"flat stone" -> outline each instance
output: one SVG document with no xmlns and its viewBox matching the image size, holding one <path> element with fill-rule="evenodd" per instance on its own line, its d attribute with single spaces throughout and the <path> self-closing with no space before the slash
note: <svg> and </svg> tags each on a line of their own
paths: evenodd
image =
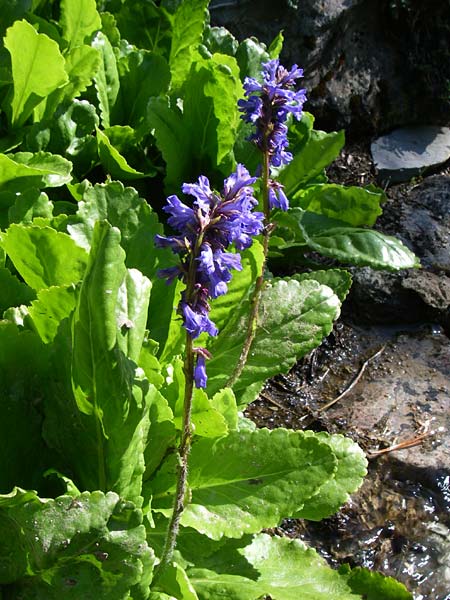
<svg viewBox="0 0 450 600">
<path fill-rule="evenodd" d="M 390 184 L 406 182 L 412 178 L 421 174 L 427 169 L 441 165 L 450 158 L 450 128 L 435 126 L 402 127 L 378 138 L 371 144 L 371 152 L 380 182 L 384 184 Z"/>
<path fill-rule="evenodd" d="M 395 458 L 410 467 L 418 469 L 440 469 L 450 474 L 450 400 L 448 392 L 450 388 L 450 340 L 444 334 L 429 334 L 425 335 L 401 334 L 395 341 L 388 344 L 384 353 L 376 363 L 371 365 L 361 381 L 343 401 L 341 407 L 336 406 L 334 410 L 344 414 L 350 431 L 358 431 L 373 439 L 378 435 L 386 443 L 391 445 L 414 438 L 420 430 L 421 425 L 436 433 L 419 445 L 396 451 Z M 378 450 L 374 447 L 368 450 Z"/>
</svg>

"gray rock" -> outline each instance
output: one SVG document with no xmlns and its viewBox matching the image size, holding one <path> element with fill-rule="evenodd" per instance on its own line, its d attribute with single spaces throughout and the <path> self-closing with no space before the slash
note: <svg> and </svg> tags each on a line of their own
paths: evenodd
<svg viewBox="0 0 450 600">
<path fill-rule="evenodd" d="M 415 437 L 422 426 L 435 433 L 424 441 L 421 445 L 395 452 L 395 458 L 417 469 L 441 469 L 450 473 L 450 399 L 448 392 L 450 385 L 450 340 L 443 334 L 434 335 L 430 333 L 421 335 L 413 334 L 401 334 L 394 343 L 388 344 L 384 353 L 376 363 L 371 365 L 364 377 L 342 402 L 341 407 L 335 406 L 334 411 L 345 416 L 349 430 L 359 432 L 371 439 L 373 444 L 377 438 L 383 442 L 382 446 L 392 445 Z M 381 449 L 375 446 L 367 449 L 374 451 Z"/>
<path fill-rule="evenodd" d="M 417 126 L 397 129 L 386 135 L 380 137 L 371 144 L 371 151 L 379 180 L 383 184 L 391 184 L 409 181 L 412 178 L 421 174 L 427 169 L 439 166 L 446 162 L 450 157 L 450 128 L 431 126 Z"/>
</svg>

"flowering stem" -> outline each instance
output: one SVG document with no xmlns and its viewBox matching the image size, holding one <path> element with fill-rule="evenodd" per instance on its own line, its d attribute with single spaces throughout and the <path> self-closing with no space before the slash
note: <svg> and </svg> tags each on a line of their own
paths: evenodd
<svg viewBox="0 0 450 600">
<path fill-rule="evenodd" d="M 187 486 L 188 462 L 188 458 L 190 450 L 192 433 L 191 426 L 191 415 L 194 378 L 193 380 L 194 363 L 193 342 L 191 337 L 188 332 L 186 335 L 186 346 L 184 366 L 185 382 L 184 407 L 182 423 L 182 427 L 181 438 L 178 450 L 177 484 L 172 514 L 168 528 L 164 547 L 160 562 L 155 572 L 154 581 L 158 580 L 165 569 L 171 563 L 176 544 L 181 516 L 185 507 L 185 501 Z"/>
<path fill-rule="evenodd" d="M 246 335 L 239 359 L 233 372 L 226 384 L 227 387 L 232 387 L 241 375 L 247 361 L 248 355 L 256 333 L 259 308 L 262 290 L 264 283 L 264 274 L 268 253 L 270 236 L 272 229 L 270 221 L 269 192 L 270 162 L 269 152 L 266 150 L 263 155 L 262 180 L 262 193 L 264 216 L 264 228 L 262 234 L 263 238 L 262 242 L 263 246 L 263 261 L 260 274 L 256 280 L 251 300 L 249 316 L 248 317 Z"/>
</svg>

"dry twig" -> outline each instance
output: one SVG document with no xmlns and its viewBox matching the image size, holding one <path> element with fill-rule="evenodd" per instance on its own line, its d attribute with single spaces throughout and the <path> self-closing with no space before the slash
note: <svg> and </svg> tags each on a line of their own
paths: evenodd
<svg viewBox="0 0 450 600">
<path fill-rule="evenodd" d="M 367 359 L 362 365 L 359 371 L 351 381 L 345 390 L 335 398 L 323 406 L 318 409 L 318 412 L 322 412 L 328 409 L 339 401 L 345 396 L 354 388 L 361 378 L 368 364 L 377 357 L 383 352 L 386 346 L 384 344 L 380 349 Z"/>
</svg>

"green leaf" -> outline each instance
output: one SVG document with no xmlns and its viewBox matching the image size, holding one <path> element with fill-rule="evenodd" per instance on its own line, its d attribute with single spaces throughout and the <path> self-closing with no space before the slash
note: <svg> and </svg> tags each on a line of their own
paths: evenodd
<svg viewBox="0 0 450 600">
<path fill-rule="evenodd" d="M 145 381 L 140 382 L 135 379 L 135 364 L 131 359 L 139 356 L 144 331 L 150 287 L 148 280 L 139 273 L 127 271 L 124 262 L 125 255 L 120 245 L 120 232 L 104 220 L 96 224 L 89 260 L 72 323 L 72 357 L 71 374 L 73 395 L 79 410 L 90 417 L 88 426 L 95 431 L 94 439 L 96 460 L 93 467 L 84 467 L 83 462 L 78 456 L 75 460 L 84 477 L 90 478 L 85 483 L 87 488 L 110 489 L 117 491 L 122 497 L 134 499 L 140 495 L 142 473 L 145 467 L 143 457 L 149 423 L 148 412 L 150 397 L 156 390 Z M 72 455 L 77 452 L 77 444 L 71 451 Z M 84 434 L 76 431 L 72 435 Z"/>
<path fill-rule="evenodd" d="M 44 383 L 50 375 L 48 352 L 37 335 L 30 331 L 19 331 L 16 325 L 0 320 L 0 409 L 2 416 L 0 420 L 0 450 L 2 458 L 2 467 L 0 471 L 0 494 L 8 491 L 15 485 L 34 487 L 40 484 L 43 472 L 47 468 L 46 461 L 49 460 L 48 451 L 41 437 L 42 421 L 41 407 Z M 12 557 L 0 557 L 0 566 L 5 559 L 8 565 Z M 2 542 L 3 535 L 0 531 L 0 547 Z"/>
<path fill-rule="evenodd" d="M 273 59 L 278 58 L 282 50 L 284 41 L 283 31 L 280 31 L 271 43 L 268 49 L 268 52 L 271 59 Z"/>
<path fill-rule="evenodd" d="M 67 106 L 61 106 L 51 120 L 42 121 L 32 126 L 26 138 L 27 146 L 32 151 L 47 150 L 62 155 L 69 159 L 73 164 L 78 177 L 87 172 L 98 160 L 98 154 L 97 141 L 93 134 L 99 122 L 94 106 L 85 100 L 74 100 Z"/>
<path fill-rule="evenodd" d="M 138 3 L 134 2 L 130 4 L 126 1 L 115 14 L 117 21 L 117 25 L 121 33 L 122 38 L 139 48 L 143 48 L 168 56 L 170 51 L 172 29 L 170 15 L 163 7 L 158 6 L 153 2 Z"/>
<path fill-rule="evenodd" d="M 413 596 L 402 584 L 391 577 L 385 577 L 380 573 L 372 572 L 365 568 L 358 567 L 351 569 L 346 565 L 338 570 L 343 575 L 348 575 L 347 583 L 354 593 L 361 594 L 365 600 L 378 600 L 382 598 L 384 600 L 413 600 Z"/>
<path fill-rule="evenodd" d="M 278 373 L 287 372 L 299 358 L 320 344 L 321 340 L 331 331 L 333 322 L 339 315 L 340 303 L 338 298 L 331 289 L 312 280 L 301 282 L 292 279 L 267 282 L 262 294 L 259 311 L 258 326 L 246 365 L 240 377 L 233 388 L 237 395 L 251 384 L 265 380 Z M 235 312 L 235 316 L 212 343 L 210 347 L 213 357 L 207 364 L 208 380 L 208 393 L 213 393 L 224 386 L 238 360 L 245 337 L 248 311 L 248 302 L 244 302 Z"/>
<path fill-rule="evenodd" d="M 291 278 L 301 282 L 310 279 L 314 280 L 323 285 L 325 285 L 332 289 L 333 291 L 338 297 L 341 303 L 344 301 L 350 289 L 352 283 L 352 279 L 350 273 L 342 269 L 329 269 L 325 270 L 321 270 L 298 274 L 294 274 Z"/>
<path fill-rule="evenodd" d="M 243 91 L 239 76 L 239 71 L 235 58 L 220 54 L 214 54 L 210 60 L 200 60 L 195 63 L 186 82 L 183 109 L 183 120 L 189 131 L 192 147 L 201 171 L 202 167 L 217 168 L 228 175 L 233 166 L 234 158 L 232 154 L 236 133 L 240 120 L 237 108 L 237 100 L 243 95 Z"/>
<path fill-rule="evenodd" d="M 69 79 L 66 85 L 59 88 L 50 94 L 35 110 L 36 118 L 40 120 L 47 119 L 51 120 L 56 110 L 61 110 L 61 106 L 77 97 L 91 85 L 92 81 L 100 66 L 101 60 L 101 55 L 97 49 L 86 45 L 71 48 L 64 56 L 65 64 L 65 69 Z"/>
<path fill-rule="evenodd" d="M 383 234 L 378 231 L 367 229 L 349 227 L 340 223 L 312 213 L 302 212 L 298 209 L 290 209 L 288 218 L 292 218 L 299 228 L 308 246 L 321 254 L 341 261 L 359 266 L 369 266 L 376 269 L 386 269 L 392 271 L 420 266 L 418 258 L 398 239 Z"/>
<path fill-rule="evenodd" d="M 329 444 L 338 462 L 336 471 L 333 477 L 328 480 L 314 497 L 306 501 L 301 510 L 295 514 L 295 518 L 308 519 L 318 521 L 330 516 L 339 510 L 342 505 L 349 501 L 351 493 L 355 492 L 360 487 L 367 472 L 367 460 L 363 451 L 354 441 L 341 435 L 332 435 L 322 432 L 314 435 L 323 442 Z M 305 435 L 313 435 L 312 432 L 306 431 Z"/>
<path fill-rule="evenodd" d="M 72 166 L 71 162 L 60 156 L 45 152 L 39 152 L 35 153 L 29 152 L 19 152 L 8 156 L 17 163 L 28 167 L 34 171 L 41 174 L 43 187 L 58 187 L 68 183 L 72 180 L 71 174 Z"/>
<path fill-rule="evenodd" d="M 205 30 L 204 33 L 203 41 L 210 53 L 213 54 L 217 52 L 222 54 L 226 54 L 231 56 L 235 55 L 239 44 L 235 37 L 224 27 L 212 27 L 208 25 Z"/>
<path fill-rule="evenodd" d="M 61 54 L 57 43 L 44 34 L 38 34 L 34 28 L 26 20 L 16 21 L 6 34 L 4 43 L 11 56 L 13 80 L 13 90 L 6 100 L 6 107 L 13 127 L 19 127 L 23 125 L 31 114 L 33 110 L 45 97 L 68 81 L 63 57 Z"/>
<path fill-rule="evenodd" d="M 256 600 L 267 595 L 277 600 L 350 600 L 358 600 L 361 596 L 353 594 L 344 577 L 329 567 L 326 562 L 313 549 L 307 548 L 303 542 L 287 538 L 273 537 L 266 534 L 256 536 L 250 545 L 238 550 L 237 557 L 246 559 L 249 576 L 243 577 L 236 574 L 227 574 L 231 566 L 225 562 L 226 552 L 221 553 L 222 561 L 216 565 L 216 572 L 205 569 L 189 569 L 187 573 L 201 600 L 211 600 L 225 597 L 234 600 Z"/>
<path fill-rule="evenodd" d="M 111 143 L 107 135 L 97 128 L 97 137 L 100 161 L 108 174 L 115 178 L 123 180 L 136 179 L 146 177 L 146 174 L 143 173 L 136 170 L 128 164 L 125 158 L 120 153 Z"/>
<path fill-rule="evenodd" d="M 337 184 L 323 184 L 308 187 L 304 190 L 300 190 L 290 201 L 291 207 L 298 206 L 305 210 L 331 218 L 338 219 L 353 226 L 374 226 L 378 216 L 382 214 L 380 203 L 385 200 L 385 193 L 381 190 L 372 186 L 365 188 L 353 186 L 347 187 Z"/>
<path fill-rule="evenodd" d="M 15 198 L 14 203 L 8 210 L 8 219 L 9 223 L 31 223 L 35 217 L 50 218 L 53 216 L 53 210 L 54 206 L 45 193 L 35 188 L 24 189 L 22 193 L 14 193 Z"/>
<path fill-rule="evenodd" d="M 70 172 L 71 168 L 71 164 L 61 157 L 45 153 L 40 153 L 34 154 L 26 152 L 8 155 L 0 154 L 0 202 L 1 208 L 8 208 L 14 204 L 13 198 L 16 193 L 22 194 L 29 188 L 42 188 L 63 185 L 71 180 Z M 4 192 L 9 192 L 9 195 L 5 196 Z"/>
<path fill-rule="evenodd" d="M 32 600 L 56 600 L 61 598 L 110 599 L 125 600 L 131 597 L 142 600 L 147 597 L 154 561 L 154 554 L 145 542 L 145 529 L 142 523 L 142 513 L 131 504 L 123 502 L 115 493 L 84 492 L 77 497 L 67 495 L 52 499 L 40 499 L 34 493 L 16 489 L 11 495 L 0 497 L 0 521 L 1 539 L 6 541 L 0 543 L 1 583 L 12 583 L 12 596 Z M 14 548 L 14 562 L 10 563 L 8 553 Z"/>
<path fill-rule="evenodd" d="M 184 570 L 176 563 L 171 563 L 163 572 L 161 576 L 158 580 L 158 588 L 167 593 L 172 597 L 178 600 L 198 600 L 198 597 L 191 583 Z"/>
<path fill-rule="evenodd" d="M 181 2 L 171 19 L 172 25 L 172 36 L 169 63 L 172 76 L 171 87 L 175 90 L 181 87 L 185 80 L 198 53 L 197 49 L 202 40 L 203 30 L 207 15 L 207 7 L 210 0 L 186 0 Z"/>
<path fill-rule="evenodd" d="M 68 286 L 56 286 L 45 289 L 42 289 L 38 292 L 36 300 L 32 302 L 28 312 L 34 327 L 44 343 L 48 343 L 52 341 L 56 335 L 60 322 L 65 318 L 69 317 L 76 305 L 76 289 L 73 284 Z"/>
<path fill-rule="evenodd" d="M 167 452 L 171 449 L 175 448 L 177 433 L 173 420 L 173 414 L 166 399 L 161 393 L 156 390 L 150 397 L 150 404 L 149 409 L 150 419 L 150 423 L 145 450 L 145 469 L 144 480 L 147 480 L 161 464 Z"/>
<path fill-rule="evenodd" d="M 253 77 L 259 80 L 261 77 L 261 73 L 262 63 L 269 61 L 270 57 L 264 44 L 252 37 L 243 40 L 238 47 L 236 54 L 236 58 L 238 62 L 242 79 L 247 76 L 249 77 Z"/>
<path fill-rule="evenodd" d="M 98 70 L 94 78 L 100 110 L 101 122 L 102 126 L 106 128 L 110 126 L 110 115 L 117 98 L 120 86 L 119 77 L 116 59 L 112 46 L 108 39 L 102 32 L 98 32 L 93 41 L 92 46 L 99 51 L 102 59 Z"/>
<path fill-rule="evenodd" d="M 81 280 L 86 267 L 87 255 L 83 249 L 77 246 L 69 235 L 56 231 L 49 227 L 40 227 L 32 225 L 24 225 L 12 224 L 1 239 L 1 245 L 26 283 L 33 289 L 38 290 L 56 285 L 68 285 Z"/>
<path fill-rule="evenodd" d="M 61 13 L 60 22 L 63 32 L 63 38 L 68 42 L 71 49 L 77 46 L 82 46 L 86 41 L 88 44 L 93 33 L 100 29 L 102 25 L 99 13 L 97 12 L 95 0 L 61 0 Z"/>
<path fill-rule="evenodd" d="M 121 57 L 118 63 L 118 69 L 120 77 L 120 87 L 118 96 L 112 112 L 112 118 L 115 123 L 127 124 L 136 127 L 146 121 L 147 105 L 150 97 L 162 95 L 167 92 L 170 81 L 170 71 L 166 60 L 157 54 L 149 51 L 143 50 L 130 49 L 125 56 Z"/>
<path fill-rule="evenodd" d="M 307 138 L 306 143 L 295 155 L 293 160 L 279 173 L 279 182 L 285 186 L 285 193 L 289 198 L 310 182 L 313 182 L 316 177 L 322 173 L 323 169 L 329 165 L 339 154 L 345 142 L 345 136 L 343 131 L 330 133 L 312 130 Z"/>
<path fill-rule="evenodd" d="M 36 296 L 35 292 L 28 286 L 22 282 L 15 276 L 7 268 L 2 266 L 0 269 L 0 287 L 1 291 L 0 298 L 0 316 L 8 308 L 14 306 L 18 306 L 22 304 L 29 304 Z"/>
<path fill-rule="evenodd" d="M 179 191 L 182 182 L 188 180 L 192 158 L 191 145 L 193 141 L 186 130 L 182 113 L 176 106 L 170 106 L 168 98 L 160 97 L 151 97 L 148 102 L 147 123 L 155 137 L 157 146 L 161 153 L 166 164 L 165 189 L 166 193 L 174 193 Z"/>
<path fill-rule="evenodd" d="M 232 432 L 227 436 L 216 440 L 204 438 L 193 444 L 190 456 L 188 482 L 190 493 L 190 500 L 181 517 L 181 525 L 191 527 L 213 539 L 219 539 L 223 536 L 240 537 L 245 533 L 258 532 L 261 528 L 276 526 L 283 517 L 287 517 L 297 511 L 307 499 L 314 495 L 327 479 L 332 476 L 336 467 L 336 460 L 329 446 L 320 442 L 313 436 L 307 436 L 302 433 L 280 429 L 272 430 L 261 429 L 253 432 L 246 431 Z M 150 492 L 153 498 L 151 508 L 166 515 L 171 513 L 175 484 L 176 458 L 170 456 L 159 470 L 144 493 Z M 217 470 L 218 460 L 222 468 Z"/>
</svg>

